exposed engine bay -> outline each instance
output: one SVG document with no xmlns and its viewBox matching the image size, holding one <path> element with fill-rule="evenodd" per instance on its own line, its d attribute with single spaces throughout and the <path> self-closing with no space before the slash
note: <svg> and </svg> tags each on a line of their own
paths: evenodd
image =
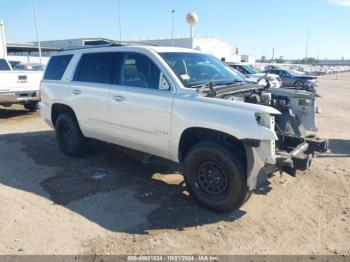
<svg viewBox="0 0 350 262">
<path fill-rule="evenodd" d="M 277 165 L 281 170 L 291 175 L 295 175 L 296 170 L 304 170 L 308 169 L 311 163 L 311 159 L 315 152 L 324 152 L 328 150 L 328 140 L 317 138 L 316 115 L 316 98 L 319 97 L 317 94 L 301 90 L 295 90 L 280 88 L 266 88 L 253 84 L 242 84 L 232 87 L 216 87 L 210 86 L 206 95 L 212 97 L 267 106 L 271 106 L 281 112 L 281 115 L 275 115 L 275 131 L 278 137 L 278 141 L 276 141 L 276 154 L 278 161 Z"/>
</svg>

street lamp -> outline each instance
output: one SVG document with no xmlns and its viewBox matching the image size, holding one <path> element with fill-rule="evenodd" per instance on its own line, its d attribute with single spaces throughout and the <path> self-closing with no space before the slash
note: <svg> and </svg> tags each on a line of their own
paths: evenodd
<svg viewBox="0 0 350 262">
<path fill-rule="evenodd" d="M 34 16 L 35 24 L 36 36 L 38 45 L 39 57 L 39 61 L 41 65 L 42 63 L 42 59 L 41 44 L 39 38 L 38 21 L 37 11 L 36 4 L 36 0 L 33 0 L 34 12 Z"/>
<path fill-rule="evenodd" d="M 122 38 L 122 33 L 121 18 L 121 0 L 119 0 L 118 3 L 118 19 L 119 35 L 119 40 L 121 44 Z"/>
<path fill-rule="evenodd" d="M 306 58 L 305 63 L 307 62 L 308 57 L 309 45 L 310 31 L 307 31 L 306 47 L 305 58 Z"/>
<path fill-rule="evenodd" d="M 176 11 L 175 9 L 172 9 L 172 23 L 171 34 L 172 44 L 172 48 L 174 45 L 174 15 Z"/>
</svg>

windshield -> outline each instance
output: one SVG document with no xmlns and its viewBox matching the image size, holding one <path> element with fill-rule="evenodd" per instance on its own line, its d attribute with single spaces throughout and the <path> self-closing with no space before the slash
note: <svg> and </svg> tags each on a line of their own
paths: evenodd
<svg viewBox="0 0 350 262">
<path fill-rule="evenodd" d="M 257 70 L 254 70 L 256 69 L 249 65 L 241 65 L 245 70 L 249 72 L 249 74 L 256 74 L 257 72 Z"/>
<path fill-rule="evenodd" d="M 160 53 L 160 56 L 164 59 L 174 72 L 185 87 L 191 88 L 200 85 L 208 83 L 208 81 L 212 81 L 215 84 L 221 84 L 239 82 L 245 82 L 239 75 L 234 72 L 220 61 L 210 55 L 199 53 L 178 53 L 172 52 L 170 53 Z"/>
</svg>

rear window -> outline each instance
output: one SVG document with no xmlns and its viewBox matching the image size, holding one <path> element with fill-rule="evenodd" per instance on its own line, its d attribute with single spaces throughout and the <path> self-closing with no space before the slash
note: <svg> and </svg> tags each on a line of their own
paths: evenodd
<svg viewBox="0 0 350 262">
<path fill-rule="evenodd" d="M 81 59 L 74 77 L 74 81 L 97 83 L 111 84 L 116 81 L 117 72 L 114 72 L 114 68 L 117 58 L 118 54 L 109 52 L 104 53 L 94 53 L 84 54 Z"/>
<path fill-rule="evenodd" d="M 74 55 L 62 55 L 60 56 L 54 56 L 51 58 L 44 75 L 44 79 L 47 80 L 61 80 L 62 77 L 67 67 L 73 56 Z"/>
<path fill-rule="evenodd" d="M 8 64 L 4 59 L 0 59 L 0 71 L 7 71 L 11 70 Z"/>
</svg>

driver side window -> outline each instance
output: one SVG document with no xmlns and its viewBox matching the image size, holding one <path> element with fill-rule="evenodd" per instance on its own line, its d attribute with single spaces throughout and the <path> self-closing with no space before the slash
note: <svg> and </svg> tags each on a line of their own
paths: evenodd
<svg viewBox="0 0 350 262">
<path fill-rule="evenodd" d="M 123 60 L 120 80 L 120 84 L 126 86 L 145 88 L 154 89 L 159 89 L 160 71 L 156 65 L 149 58 L 144 55 L 136 53 L 128 53 L 124 56 Z"/>
</svg>

